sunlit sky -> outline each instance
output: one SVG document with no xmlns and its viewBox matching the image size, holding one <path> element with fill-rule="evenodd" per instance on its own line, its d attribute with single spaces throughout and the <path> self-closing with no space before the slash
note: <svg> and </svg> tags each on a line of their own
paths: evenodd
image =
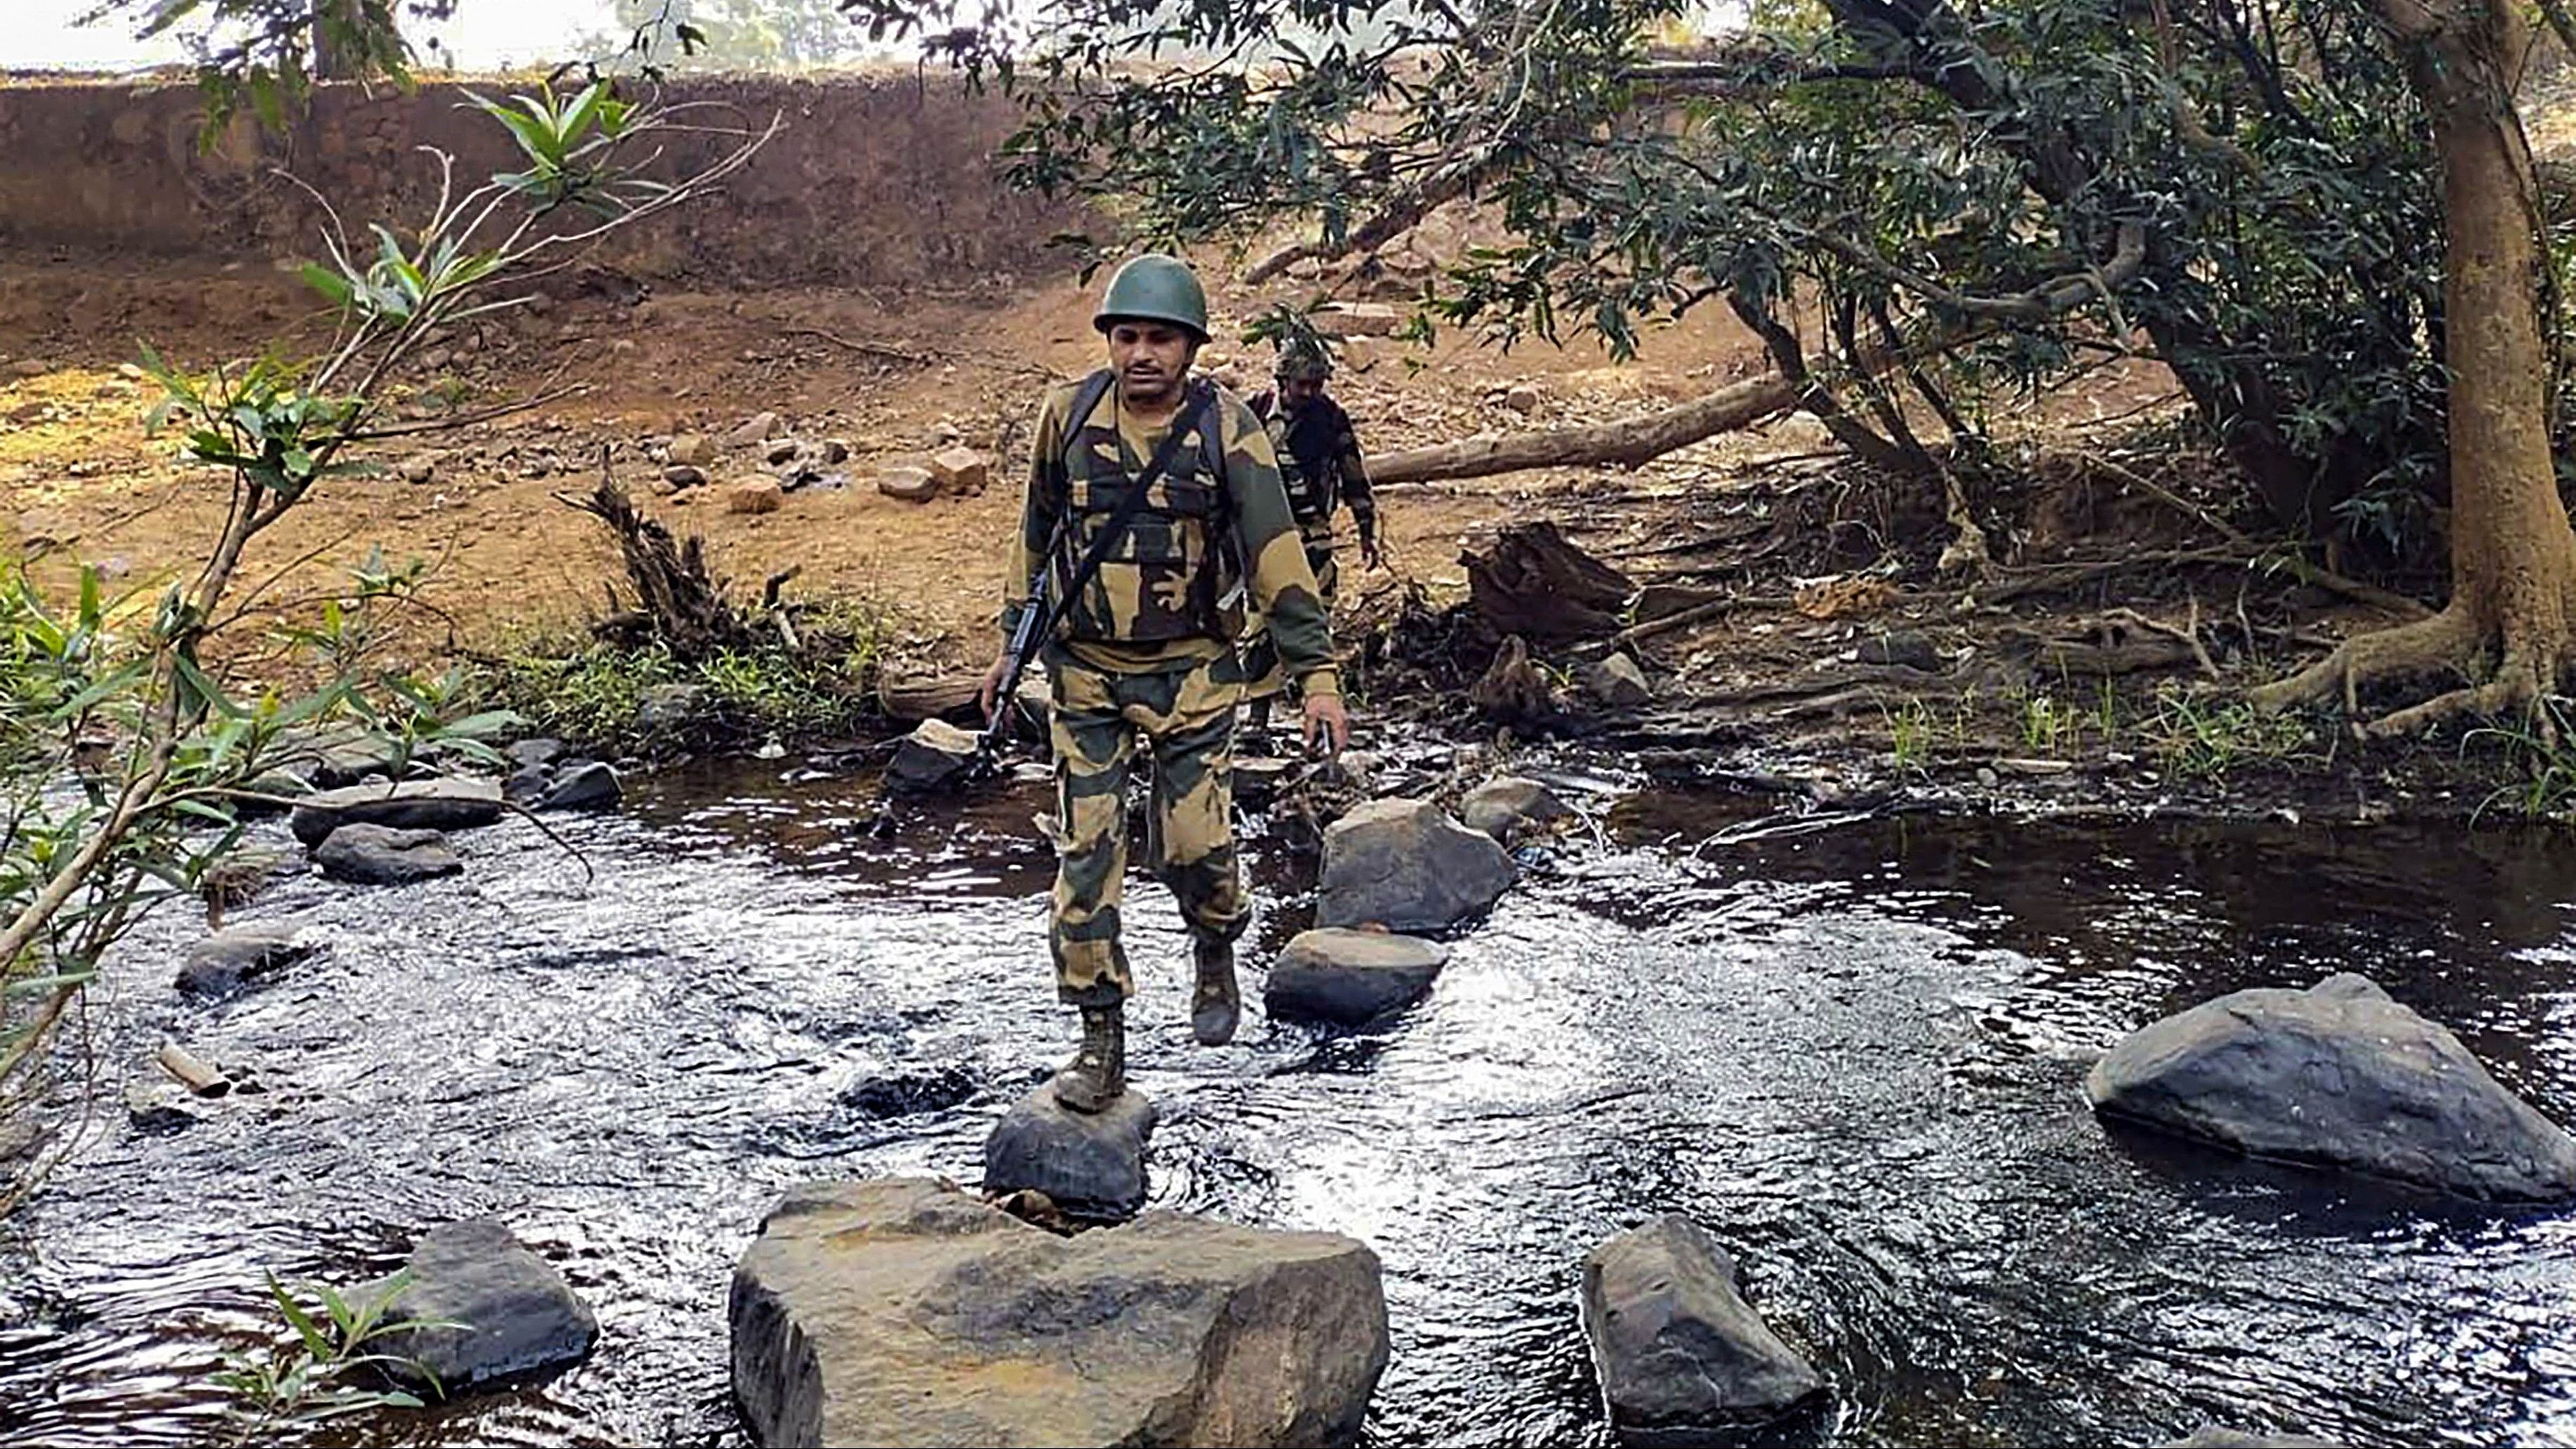
<svg viewBox="0 0 2576 1449">
<path fill-rule="evenodd" d="M 611 31 L 614 0 L 462 0 L 454 17 L 440 26 L 415 28 L 415 43 L 434 35 L 459 67 L 470 69 L 498 68 L 563 58 L 581 36 Z M 119 19 L 91 27 L 74 24 L 77 17 L 96 7 L 97 0 L 0 0 L 10 23 L 0 29 L 0 68 L 118 70 L 186 60 L 182 46 L 168 37 L 147 44 L 134 41 L 132 22 Z"/>
</svg>

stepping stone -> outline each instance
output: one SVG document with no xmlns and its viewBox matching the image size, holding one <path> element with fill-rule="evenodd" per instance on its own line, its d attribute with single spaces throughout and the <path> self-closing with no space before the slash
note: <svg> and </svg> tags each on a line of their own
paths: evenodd
<svg viewBox="0 0 2576 1449">
<path fill-rule="evenodd" d="M 1145 1151 L 1158 1117 L 1151 1100 L 1132 1086 L 1098 1115 L 1078 1113 L 1064 1107 L 1046 1081 L 1016 1104 L 989 1135 L 984 1152 L 984 1189 L 994 1195 L 1030 1188 L 1045 1194 L 1070 1216 L 1113 1221 L 1133 1215 L 1146 1199 Z"/>
<path fill-rule="evenodd" d="M 359 784 L 313 794 L 299 801 L 290 815 L 289 827 L 301 843 L 312 848 L 343 826 L 359 823 L 403 829 L 454 829 L 490 824 L 504 813 L 500 784 L 489 780 L 445 777 L 390 784 Z"/>
<path fill-rule="evenodd" d="M 464 1325 L 401 1331 L 383 1338 L 378 1350 L 396 1358 L 387 1368 L 396 1377 L 423 1387 L 427 1381 L 403 1359 L 434 1375 L 438 1387 L 450 1396 L 477 1386 L 561 1368 L 586 1358 L 599 1335 L 596 1319 L 553 1266 L 523 1245 L 503 1224 L 485 1218 L 435 1227 L 417 1242 L 407 1264 L 413 1278 L 391 1305 L 391 1318 Z"/>
<path fill-rule="evenodd" d="M 322 842 L 313 855 L 326 877 L 359 884 L 404 885 L 461 873 L 464 862 L 447 846 L 445 836 L 434 830 L 403 830 L 362 823 L 341 826 Z"/>
<path fill-rule="evenodd" d="M 1340 928 L 1322 928 L 1302 933 L 1290 941 L 1270 973 L 1264 989 L 1264 1006 L 1274 1018 L 1315 1020 L 1355 1026 L 1417 1000 L 1427 992 L 1451 953 L 1445 945 L 1408 936 Z"/>
<path fill-rule="evenodd" d="M 190 950 L 176 978 L 177 988 L 192 995 L 215 997 L 225 996 L 247 983 L 306 959 L 320 950 L 322 945 L 293 923 L 258 923 L 230 927 L 209 937 Z"/>
<path fill-rule="evenodd" d="M 1517 868 L 1493 838 L 1464 826 L 1425 800 L 1392 797 L 1365 802 L 1326 828 L 1315 924 L 1327 927 L 1381 926 L 1396 932 L 1444 931 L 1491 907 L 1514 880 Z"/>
<path fill-rule="evenodd" d="M 1227 1445 L 1257 1449 L 1351 1442 L 1390 1353 L 1380 1263 L 1364 1244 L 1335 1234 L 1262 1230 L 1158 1210 L 1130 1224 L 1060 1237 L 935 1180 L 889 1179 L 807 1185 L 790 1191 L 736 1267 L 729 1303 L 731 1386 L 753 1442 L 779 1449 L 819 1445 Z"/>
</svg>

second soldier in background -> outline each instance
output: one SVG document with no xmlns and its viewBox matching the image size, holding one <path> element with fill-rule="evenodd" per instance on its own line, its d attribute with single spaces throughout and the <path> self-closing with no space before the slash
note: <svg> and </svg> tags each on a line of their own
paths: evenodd
<svg viewBox="0 0 2576 1449">
<path fill-rule="evenodd" d="M 1283 344 L 1276 367 L 1276 386 L 1247 400 L 1271 439 L 1308 562 L 1328 616 L 1335 600 L 1338 577 L 1333 516 L 1344 506 L 1349 511 L 1364 564 L 1378 568 L 1383 562 L 1371 484 L 1350 416 L 1325 390 L 1334 365 L 1322 342 L 1309 338 Z M 1285 691 L 1288 681 L 1267 628 L 1255 633 L 1246 646 L 1251 746 L 1263 745 L 1273 699 Z"/>
</svg>

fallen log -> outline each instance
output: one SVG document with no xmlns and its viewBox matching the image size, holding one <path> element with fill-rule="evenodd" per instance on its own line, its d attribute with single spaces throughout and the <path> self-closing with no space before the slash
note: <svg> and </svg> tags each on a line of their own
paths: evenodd
<svg viewBox="0 0 2576 1449">
<path fill-rule="evenodd" d="M 1783 376 L 1767 375 L 1738 383 L 1683 405 L 1638 417 L 1594 424 L 1471 437 L 1456 442 L 1400 451 L 1370 458 L 1369 473 L 1374 483 L 1477 477 L 1526 469 L 1607 463 L 1631 467 L 1717 434 L 1748 427 L 1796 407 L 1800 390 Z"/>
</svg>

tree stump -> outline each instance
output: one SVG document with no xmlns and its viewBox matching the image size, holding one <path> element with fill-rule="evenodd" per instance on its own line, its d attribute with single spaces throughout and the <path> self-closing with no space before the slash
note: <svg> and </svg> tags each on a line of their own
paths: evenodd
<svg viewBox="0 0 2576 1449">
<path fill-rule="evenodd" d="M 1545 642 L 1562 642 L 1609 635 L 1622 627 L 1621 613 L 1635 588 L 1627 577 L 1568 542 L 1551 522 L 1541 522 L 1504 528 L 1487 554 L 1467 552 L 1460 559 L 1468 570 L 1473 607 L 1495 634 Z"/>
</svg>

